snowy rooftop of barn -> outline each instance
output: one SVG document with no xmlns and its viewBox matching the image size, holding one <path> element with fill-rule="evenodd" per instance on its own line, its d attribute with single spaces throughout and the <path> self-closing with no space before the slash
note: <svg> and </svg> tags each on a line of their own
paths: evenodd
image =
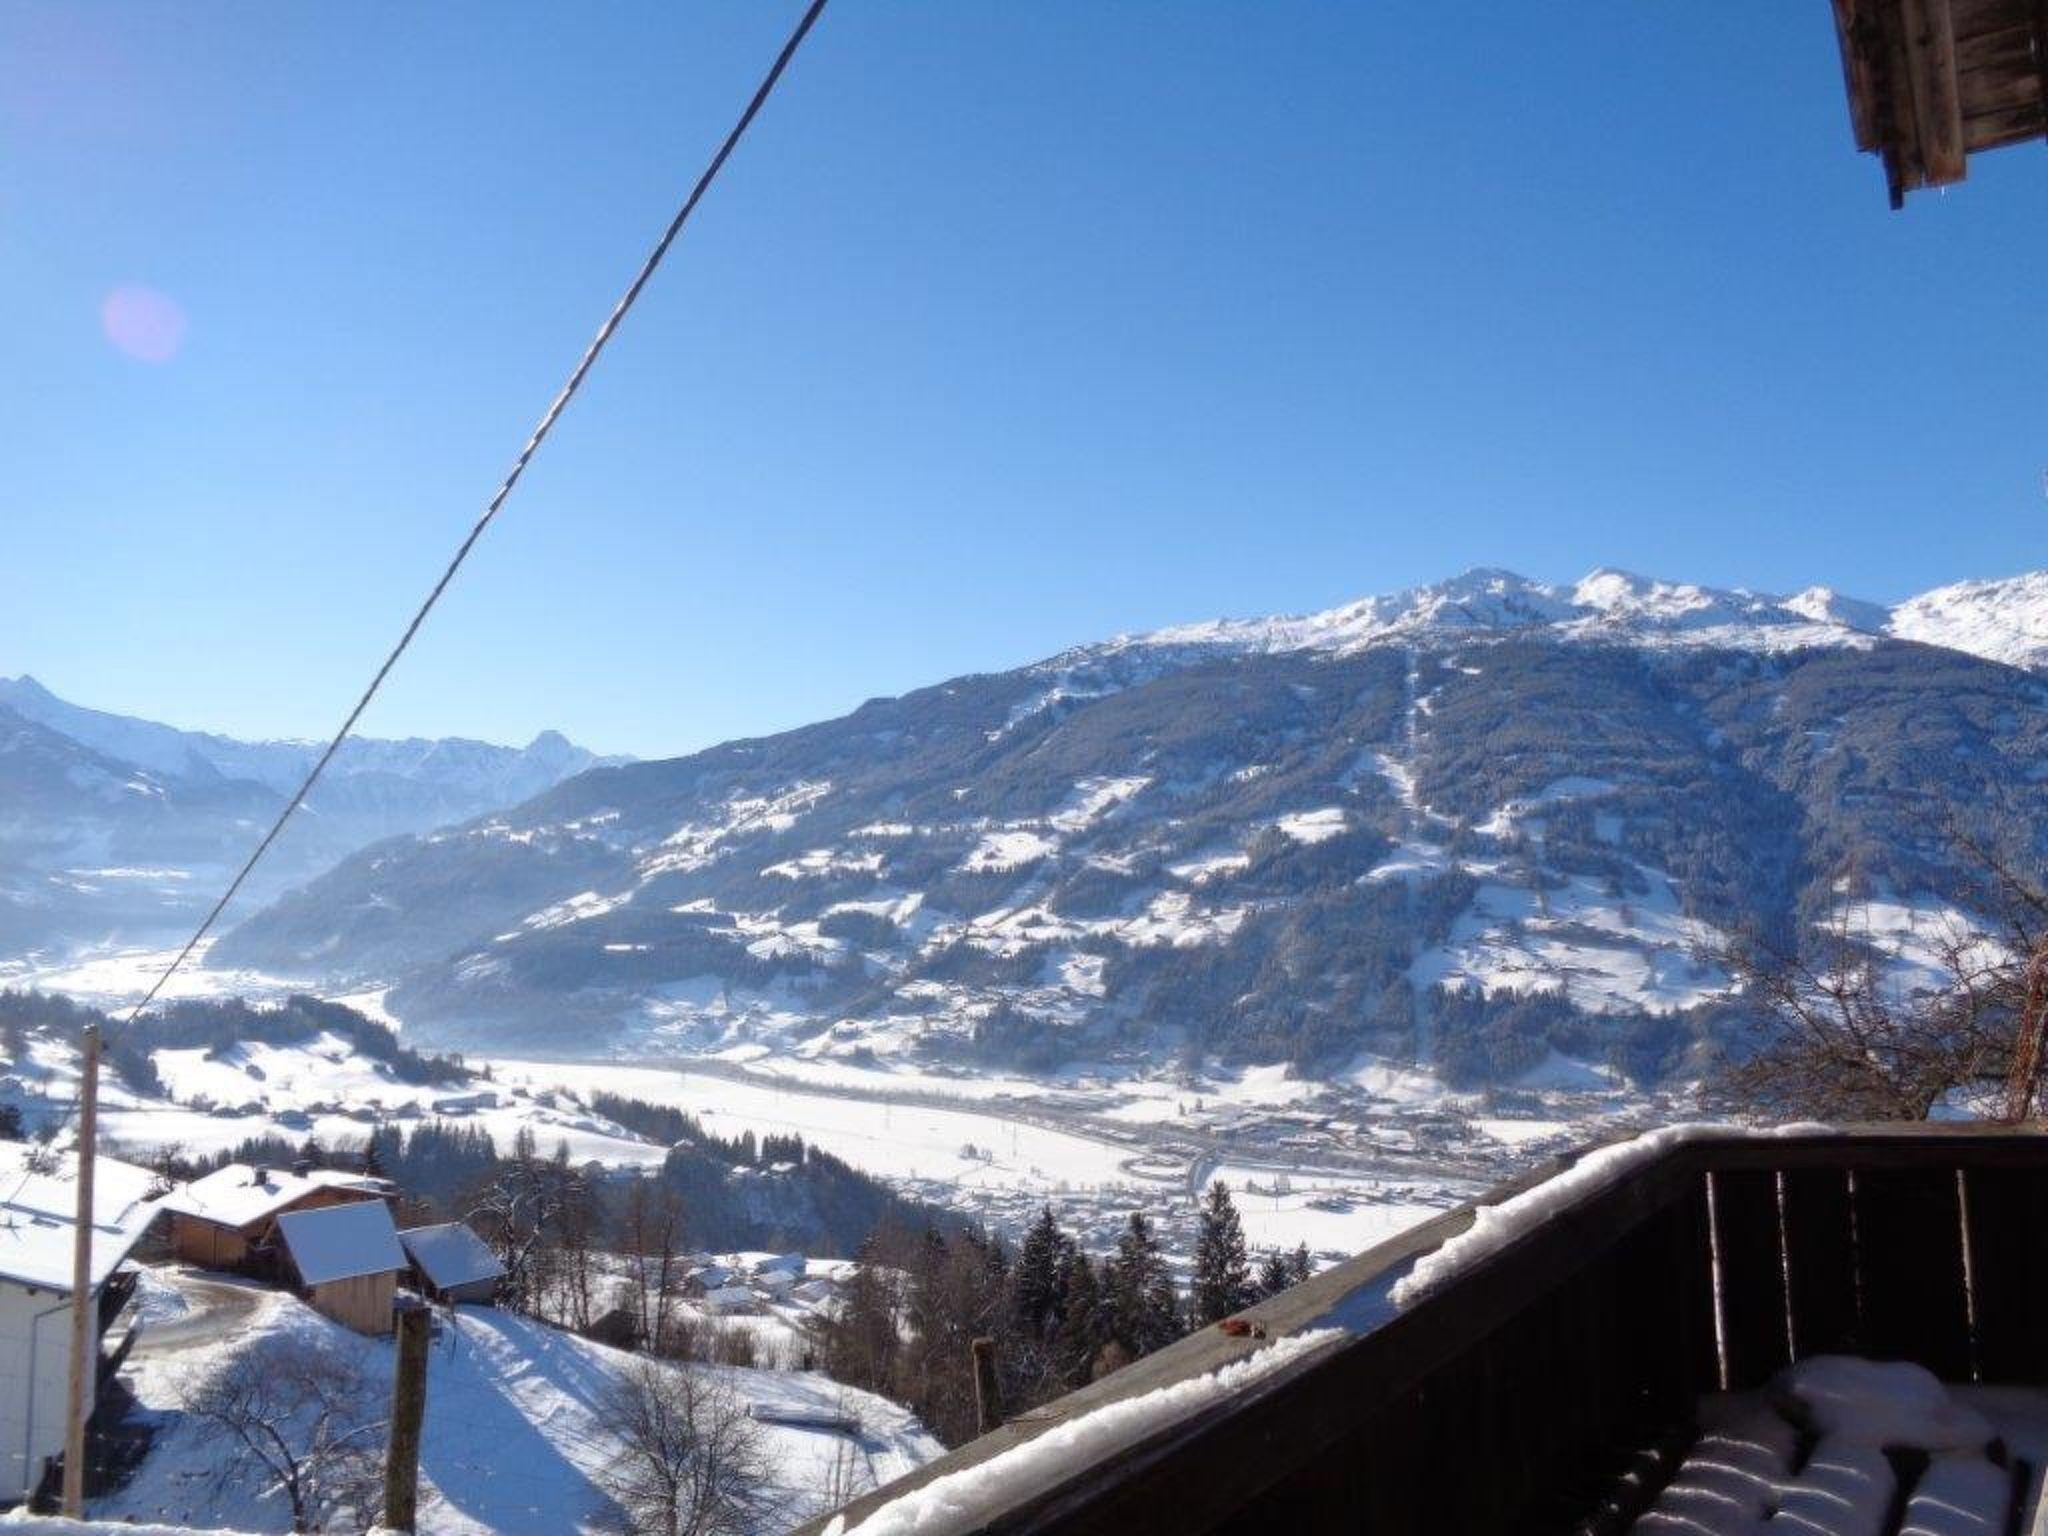
<svg viewBox="0 0 2048 1536">
<path fill-rule="evenodd" d="M 402 1270 L 407 1263 L 387 1206 L 381 1201 L 365 1201 L 307 1211 L 289 1212 L 278 1218 L 278 1232 L 303 1283 L 310 1285 Z"/>
<path fill-rule="evenodd" d="M 323 1188 L 354 1189 L 368 1195 L 385 1193 L 384 1182 L 341 1170 L 317 1169 L 302 1173 L 235 1162 L 178 1189 L 164 1199 L 163 1208 L 228 1227 L 239 1228 L 258 1221 Z"/>
</svg>

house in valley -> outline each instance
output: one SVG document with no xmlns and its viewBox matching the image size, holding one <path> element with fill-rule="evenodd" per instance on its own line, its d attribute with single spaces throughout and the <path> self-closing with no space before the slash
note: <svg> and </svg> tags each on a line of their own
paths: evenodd
<svg viewBox="0 0 2048 1536">
<path fill-rule="evenodd" d="M 408 1267 L 389 1208 L 382 1200 L 361 1200 L 346 1204 L 290 1211 L 276 1218 L 276 1240 L 282 1271 L 312 1308 L 363 1334 L 380 1335 L 392 1332 L 392 1317 L 398 1279 Z"/>
<path fill-rule="evenodd" d="M 266 1268 L 272 1256 L 276 1222 L 285 1213 L 367 1201 L 388 1202 L 397 1193 L 389 1181 L 340 1170 L 311 1168 L 302 1164 L 290 1170 L 235 1162 L 175 1191 L 162 1202 L 171 1215 L 170 1241 L 174 1257 L 205 1268 L 235 1270 Z"/>
<path fill-rule="evenodd" d="M 63 1449 L 68 1378 L 68 1336 L 77 1194 L 77 1157 L 17 1142 L 0 1142 L 0 1384 L 0 1506 L 25 1499 L 42 1484 L 51 1464 Z M 118 1267 L 160 1214 L 161 1205 L 148 1199 L 155 1180 L 150 1171 L 101 1156 L 94 1165 L 93 1230 L 88 1274 L 97 1305 L 93 1326 L 103 1340 L 124 1313 L 134 1289 L 134 1271 Z M 87 1390 L 92 1393 L 102 1372 L 88 1372 Z"/>
<path fill-rule="evenodd" d="M 700 1299 L 704 1311 L 715 1316 L 751 1314 L 761 1310 L 761 1298 L 751 1289 L 744 1285 L 736 1284 L 710 1290 Z"/>
<path fill-rule="evenodd" d="M 397 1235 L 409 1264 L 412 1286 L 430 1300 L 445 1303 L 489 1303 L 507 1272 L 502 1262 L 470 1227 L 458 1221 L 403 1230 Z"/>
</svg>

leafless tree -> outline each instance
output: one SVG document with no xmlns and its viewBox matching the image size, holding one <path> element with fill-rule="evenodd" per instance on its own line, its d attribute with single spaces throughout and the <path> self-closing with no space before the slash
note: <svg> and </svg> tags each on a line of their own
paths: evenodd
<svg viewBox="0 0 2048 1536">
<path fill-rule="evenodd" d="M 601 1485 L 618 1507 L 624 1531 L 665 1536 L 748 1536 L 769 1513 L 768 1471 L 759 1426 L 729 1385 L 704 1370 L 641 1360 L 620 1378 L 604 1402 L 603 1423 L 617 1441 L 617 1451 L 600 1473 Z"/>
<path fill-rule="evenodd" d="M 2002 1093 L 2028 1009 L 2028 990 L 2048 952 L 2048 899 L 1988 848 L 1962 842 L 1982 880 L 1976 908 L 1996 914 L 1983 920 L 1930 922 L 1911 934 L 1858 931 L 1839 919 L 1796 954 L 1751 943 L 1723 956 L 1757 1015 L 1759 1035 L 1717 1074 L 1715 1093 L 1739 1107 L 1782 1115 L 1854 1120 L 1923 1120 L 1957 1094 L 2006 1109 Z M 2011 1114 L 2035 1112 L 2039 1088 L 2030 1084 Z"/>
<path fill-rule="evenodd" d="M 582 1171 L 569 1163 L 565 1143 L 551 1159 L 539 1156 L 531 1130 L 521 1126 L 506 1164 L 469 1200 L 466 1219 L 491 1246 L 506 1270 L 505 1292 L 508 1303 L 521 1311 L 533 1310 L 534 1256 L 552 1235 L 565 1209 L 587 1197 L 587 1181 Z"/>
<path fill-rule="evenodd" d="M 379 1451 L 386 1424 L 359 1367 L 344 1350 L 274 1335 L 242 1351 L 194 1385 L 183 1398 L 182 1409 L 218 1429 L 224 1453 L 215 1466 L 223 1486 L 252 1476 L 264 1480 L 287 1500 L 294 1532 L 314 1531 L 342 1518 L 368 1521 L 377 1508 L 381 1466 Z"/>
<path fill-rule="evenodd" d="M 648 1178 L 639 1176 L 629 1186 L 622 1215 L 619 1247 L 628 1267 L 642 1347 L 655 1354 L 683 1354 L 687 1351 L 669 1337 L 682 1319 L 677 1304 L 684 1286 L 682 1206 L 675 1192 Z"/>
</svg>

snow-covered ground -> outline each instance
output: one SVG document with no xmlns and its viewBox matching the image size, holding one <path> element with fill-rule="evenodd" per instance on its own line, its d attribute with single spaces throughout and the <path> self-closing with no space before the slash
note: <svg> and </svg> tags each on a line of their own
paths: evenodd
<svg viewBox="0 0 2048 1536">
<path fill-rule="evenodd" d="M 733 1136 L 745 1130 L 801 1135 L 811 1144 L 869 1172 L 892 1177 L 947 1179 L 967 1188 L 1006 1183 L 1044 1186 L 1097 1186 L 1118 1182 L 1127 1150 L 1116 1145 L 962 1109 L 933 1108 L 769 1086 L 684 1071 L 626 1067 L 607 1064 L 539 1064 L 502 1060 L 492 1063 L 495 1075 L 507 1083 L 562 1087 L 581 1092 L 607 1091 L 676 1107 L 698 1116 L 708 1131 Z"/>
<path fill-rule="evenodd" d="M 606 1398 L 640 1358 L 494 1309 L 464 1306 L 443 1327 L 432 1348 L 422 1460 L 422 1536 L 553 1536 L 596 1529 L 609 1506 L 601 1474 L 619 1448 L 605 1415 Z M 289 1513 L 276 1491 L 251 1481 L 221 1482 L 219 1432 L 180 1410 L 186 1391 L 248 1350 L 287 1343 L 337 1352 L 361 1369 L 376 1417 L 389 1394 L 392 1345 L 348 1333 L 281 1292 L 262 1292 L 233 1332 L 192 1338 L 180 1347 L 139 1351 L 123 1375 L 157 1432 L 148 1454 L 128 1485 L 88 1509 L 96 1519 L 147 1520 L 268 1532 L 289 1529 Z M 922 1464 L 941 1449 L 905 1409 L 813 1374 L 696 1366 L 761 1414 L 764 1458 L 772 1469 L 777 1514 L 762 1529 L 781 1530 L 829 1507 L 832 1477 L 851 1469 L 852 1493 L 864 1492 Z M 853 1431 L 828 1427 L 843 1417 L 858 1421 Z"/>
<path fill-rule="evenodd" d="M 166 947 L 116 946 L 65 953 L 40 953 L 0 957 L 0 987 L 60 993 L 86 1004 L 112 1009 L 139 1000 L 175 958 L 179 946 Z M 205 940 L 160 994 L 165 1000 L 238 996 L 253 1002 L 281 998 L 297 988 L 291 983 L 254 971 L 206 969 L 203 962 L 212 940 Z"/>
</svg>

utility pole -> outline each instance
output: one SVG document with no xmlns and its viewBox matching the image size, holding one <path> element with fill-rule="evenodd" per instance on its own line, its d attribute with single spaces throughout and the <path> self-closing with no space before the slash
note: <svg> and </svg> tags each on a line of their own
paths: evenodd
<svg viewBox="0 0 2048 1536">
<path fill-rule="evenodd" d="M 62 1470 L 62 1513 L 72 1519 L 83 1519 L 86 1430 L 89 1385 L 96 1365 L 92 1319 L 91 1255 L 95 1223 L 94 1188 L 98 1081 L 101 1043 L 99 1025 L 89 1022 L 83 1031 L 79 1121 L 76 1160 L 77 1195 L 73 1252 L 67 1429 Z"/>
<path fill-rule="evenodd" d="M 1001 1426 L 1004 1418 L 994 1339 L 989 1337 L 976 1337 L 970 1342 L 978 1434 L 986 1434 Z"/>
<path fill-rule="evenodd" d="M 408 1300 L 400 1303 L 396 1314 L 397 1340 L 392 1406 L 386 1461 L 384 1526 L 394 1531 L 410 1533 L 416 1530 L 418 1465 L 426 1392 L 430 1315 L 424 1303 Z"/>
</svg>

